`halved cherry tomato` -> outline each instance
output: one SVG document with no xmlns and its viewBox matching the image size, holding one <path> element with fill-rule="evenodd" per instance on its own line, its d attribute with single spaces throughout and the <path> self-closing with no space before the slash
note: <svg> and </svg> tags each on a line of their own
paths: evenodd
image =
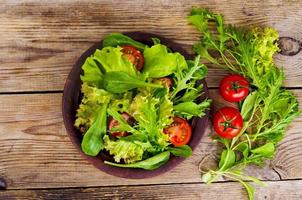
<svg viewBox="0 0 302 200">
<path fill-rule="evenodd" d="M 178 117 L 174 117 L 174 122 L 169 126 L 165 128 L 164 129 L 164 133 L 168 135 L 171 143 L 176 147 L 185 145 L 190 141 L 192 133 L 192 129 L 189 123 L 185 119 Z"/>
<path fill-rule="evenodd" d="M 119 123 L 116 119 L 111 118 L 109 121 L 108 129 L 110 130 L 115 127 L 118 127 Z M 129 133 L 124 131 L 122 132 L 111 132 L 111 135 L 115 137 L 120 136 L 125 136 L 129 135 Z M 133 120 L 133 119 L 128 113 L 124 112 L 121 114 L 124 119 L 128 122 L 132 122 Z"/>
<path fill-rule="evenodd" d="M 169 77 L 163 77 L 158 79 L 160 80 L 158 81 L 161 81 L 163 85 L 169 88 L 171 88 L 172 87 L 174 83 L 173 84 L 173 79 Z"/>
<path fill-rule="evenodd" d="M 220 83 L 220 93 L 224 99 L 230 102 L 238 102 L 242 100 L 248 95 L 249 91 L 249 84 L 247 80 L 243 77 L 239 75 L 228 75 L 230 76 L 226 76 Z"/>
<path fill-rule="evenodd" d="M 122 46 L 122 50 L 121 51 L 123 52 L 123 56 L 125 56 L 137 69 L 138 70 L 142 70 L 144 66 L 144 58 L 141 52 L 134 47 L 130 45 L 124 45 L 126 46 Z"/>
<path fill-rule="evenodd" d="M 238 135 L 240 132 L 243 126 L 243 119 L 240 113 L 237 109 L 230 107 L 224 107 L 219 110 L 214 116 L 213 123 L 214 129 L 217 134 L 224 138 L 231 139 Z"/>
</svg>

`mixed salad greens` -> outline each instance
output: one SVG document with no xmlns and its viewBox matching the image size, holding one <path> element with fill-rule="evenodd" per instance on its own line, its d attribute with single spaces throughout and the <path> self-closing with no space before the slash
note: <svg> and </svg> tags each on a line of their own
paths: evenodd
<svg viewBox="0 0 302 200">
<path fill-rule="evenodd" d="M 213 13 L 203 8 L 193 8 L 187 20 L 198 29 L 202 35 L 200 41 L 194 45 L 195 52 L 211 62 L 236 74 L 227 77 L 220 83 L 220 93 L 227 100 L 233 102 L 237 102 L 238 109 L 226 107 L 218 111 L 215 115 L 213 121 L 213 125 L 215 130 L 219 136 L 215 135 L 215 140 L 223 145 L 223 150 L 220 155 L 220 161 L 217 169 L 204 173 L 202 178 L 204 182 L 210 183 L 222 176 L 241 182 L 246 189 L 250 199 L 253 199 L 254 189 L 251 184 L 245 181 L 252 181 L 261 185 L 265 184 L 253 177 L 244 175 L 243 170 L 247 165 L 251 164 L 263 166 L 265 160 L 274 158 L 276 147 L 285 135 L 285 131 L 289 124 L 301 113 L 298 109 L 298 104 L 297 100 L 291 91 L 281 87 L 285 77 L 283 70 L 276 67 L 273 60 L 273 55 L 280 50 L 277 45 L 278 35 L 277 31 L 272 28 L 256 28 L 250 29 L 243 27 L 235 27 L 231 25 L 225 25 L 222 15 Z"/>
<path fill-rule="evenodd" d="M 114 33 L 104 37 L 102 49 L 97 49 L 94 54 L 87 58 L 82 67 L 83 72 L 81 76 L 83 97 L 76 114 L 75 126 L 84 134 L 81 146 L 83 152 L 90 156 L 97 156 L 101 151 L 105 151 L 112 155 L 115 162 L 104 161 L 106 164 L 119 167 L 136 168 L 151 170 L 158 168 L 169 160 L 171 154 L 186 157 L 192 154 L 191 148 L 187 145 L 192 135 L 192 128 L 189 121 L 193 117 L 200 117 L 205 115 L 205 110 L 210 106 L 210 100 L 199 101 L 199 97 L 202 93 L 203 87 L 198 81 L 204 78 L 207 74 L 207 67 L 200 63 L 200 55 L 194 60 L 186 60 L 179 52 L 173 52 L 166 46 L 160 43 L 159 39 L 153 38 L 153 45 L 149 46 L 134 40 L 127 36 L 119 33 Z"/>
<path fill-rule="evenodd" d="M 258 178 L 245 175 L 243 171 L 247 165 L 252 164 L 260 166 L 264 165 L 266 160 L 274 157 L 277 146 L 284 136 L 286 128 L 300 113 L 297 100 L 292 92 L 282 87 L 285 78 L 283 70 L 277 67 L 273 60 L 273 54 L 279 51 L 278 44 L 278 32 L 272 28 L 255 28 L 237 27 L 225 24 L 222 15 L 216 14 L 202 8 L 193 8 L 188 18 L 189 23 L 195 26 L 202 34 L 200 41 L 192 47 L 198 56 L 193 60 L 186 60 L 179 52 L 173 52 L 156 38 L 152 39 L 154 44 L 150 46 L 134 40 L 123 34 L 115 33 L 108 35 L 103 41 L 103 48 L 96 50 L 94 54 L 87 58 L 82 67 L 84 73 L 81 77 L 83 98 L 78 110 L 75 125 L 84 134 L 81 146 L 84 153 L 91 156 L 96 156 L 103 150 L 113 156 L 115 162 L 104 161 L 106 164 L 119 167 L 138 168 L 149 170 L 157 169 L 169 160 L 170 154 L 186 157 L 192 154 L 191 148 L 187 145 L 192 135 L 192 128 L 189 122 L 193 117 L 200 117 L 204 115 L 210 104 L 210 100 L 199 101 L 204 86 L 198 82 L 207 75 L 207 67 L 199 62 L 201 58 L 234 73 L 226 77 L 220 82 L 220 94 L 225 100 L 235 103 L 236 107 L 225 107 L 219 110 L 213 117 L 213 124 L 215 132 L 214 139 L 221 144 L 223 149 L 220 155 L 220 160 L 216 170 L 203 171 L 202 180 L 207 183 L 211 183 L 222 176 L 238 181 L 246 188 L 250 199 L 254 198 L 254 189 L 249 181 L 264 185 Z"/>
</svg>

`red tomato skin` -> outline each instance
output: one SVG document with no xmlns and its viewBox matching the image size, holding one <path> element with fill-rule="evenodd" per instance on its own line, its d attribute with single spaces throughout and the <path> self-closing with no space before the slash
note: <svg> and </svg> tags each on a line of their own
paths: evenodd
<svg viewBox="0 0 302 200">
<path fill-rule="evenodd" d="M 185 119 L 178 117 L 174 117 L 174 122 L 169 126 L 164 129 L 164 133 L 168 135 L 171 143 L 176 147 L 182 146 L 188 144 L 191 138 L 192 134 L 192 128 L 190 124 Z"/>
<path fill-rule="evenodd" d="M 214 116 L 213 121 L 213 125 L 215 132 L 219 135 L 224 138 L 231 139 L 238 135 L 240 132 L 243 126 L 243 119 L 240 113 L 237 109 L 230 107 L 223 107 L 225 108 L 221 108 L 219 111 L 218 110 Z M 226 120 L 231 121 L 230 124 L 233 127 L 237 127 L 235 128 L 227 127 L 225 130 L 225 127 L 221 124 L 224 123 Z"/>
<path fill-rule="evenodd" d="M 242 76 L 234 74 L 235 75 L 230 75 L 225 77 L 220 83 L 220 93 L 222 97 L 226 100 L 230 102 L 238 102 L 246 98 L 246 97 L 249 93 L 249 84 L 247 80 L 247 79 Z M 233 87 L 233 85 L 239 85 L 239 88 L 237 88 L 237 92 Z"/>
<path fill-rule="evenodd" d="M 123 56 L 125 56 L 137 69 L 137 70 L 141 71 L 143 69 L 144 65 L 144 58 L 141 52 L 134 47 L 130 45 L 126 45 L 122 46 L 122 53 L 123 51 Z"/>
</svg>

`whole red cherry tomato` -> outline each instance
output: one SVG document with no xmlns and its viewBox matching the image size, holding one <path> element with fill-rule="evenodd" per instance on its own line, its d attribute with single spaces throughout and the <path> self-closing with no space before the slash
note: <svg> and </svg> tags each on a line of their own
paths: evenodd
<svg viewBox="0 0 302 200">
<path fill-rule="evenodd" d="M 224 99 L 230 102 L 238 102 L 242 100 L 248 95 L 249 91 L 249 84 L 247 80 L 243 77 L 239 75 L 228 75 L 230 76 L 226 76 L 220 83 L 220 93 Z"/>
<path fill-rule="evenodd" d="M 243 126 L 243 119 L 240 113 L 237 109 L 230 107 L 225 107 L 221 109 L 214 115 L 213 123 L 214 129 L 217 134 L 224 138 L 231 139 L 238 135 L 240 132 Z"/>
</svg>

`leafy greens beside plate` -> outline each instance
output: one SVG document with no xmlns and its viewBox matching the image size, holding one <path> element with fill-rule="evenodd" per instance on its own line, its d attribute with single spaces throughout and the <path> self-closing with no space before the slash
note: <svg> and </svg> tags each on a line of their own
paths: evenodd
<svg viewBox="0 0 302 200">
<path fill-rule="evenodd" d="M 282 87 L 285 76 L 283 70 L 278 68 L 275 64 L 272 56 L 279 51 L 278 44 L 278 34 L 276 30 L 270 27 L 262 28 L 259 27 L 251 29 L 244 27 L 237 27 L 225 24 L 222 15 L 213 13 L 203 8 L 193 8 L 188 18 L 189 23 L 195 26 L 202 34 L 200 41 L 194 45 L 195 52 L 210 62 L 230 71 L 236 74 L 225 77 L 221 82 L 220 91 L 222 97 L 231 102 L 237 102 L 238 109 L 225 107 L 221 109 L 215 114 L 213 122 L 214 128 L 219 137 L 215 136 L 215 141 L 219 142 L 223 147 L 217 169 L 210 169 L 205 172 L 202 177 L 203 181 L 209 184 L 223 176 L 239 182 L 245 187 L 248 193 L 249 199 L 254 199 L 254 189 L 248 181 L 263 185 L 265 184 L 254 177 L 245 175 L 244 171 L 245 167 L 251 164 L 261 166 L 265 165 L 265 161 L 274 157 L 278 143 L 283 139 L 286 129 L 289 125 L 301 112 L 298 107 L 298 102 L 292 91 L 286 89 Z M 215 30 L 210 24 L 215 25 Z"/>
<path fill-rule="evenodd" d="M 192 128 L 189 122 L 193 117 L 200 117 L 205 115 L 205 110 L 210 106 L 210 100 L 200 101 L 199 97 L 202 93 L 203 85 L 198 82 L 207 75 L 207 68 L 199 62 L 201 57 L 197 56 L 194 60 L 186 60 L 179 52 L 173 52 L 156 38 L 152 38 L 155 43 L 151 46 L 138 42 L 123 34 L 113 33 L 103 39 L 103 49 L 97 49 L 94 54 L 87 58 L 82 67 L 83 72 L 81 76 L 83 97 L 77 111 L 75 125 L 83 134 L 81 148 L 84 153 L 91 156 L 97 156 L 101 151 L 105 151 L 112 155 L 115 162 L 104 161 L 106 164 L 119 167 L 136 168 L 151 170 L 158 168 L 167 162 L 171 155 L 186 157 L 192 154 L 191 148 L 187 145 L 191 137 Z"/>
</svg>

